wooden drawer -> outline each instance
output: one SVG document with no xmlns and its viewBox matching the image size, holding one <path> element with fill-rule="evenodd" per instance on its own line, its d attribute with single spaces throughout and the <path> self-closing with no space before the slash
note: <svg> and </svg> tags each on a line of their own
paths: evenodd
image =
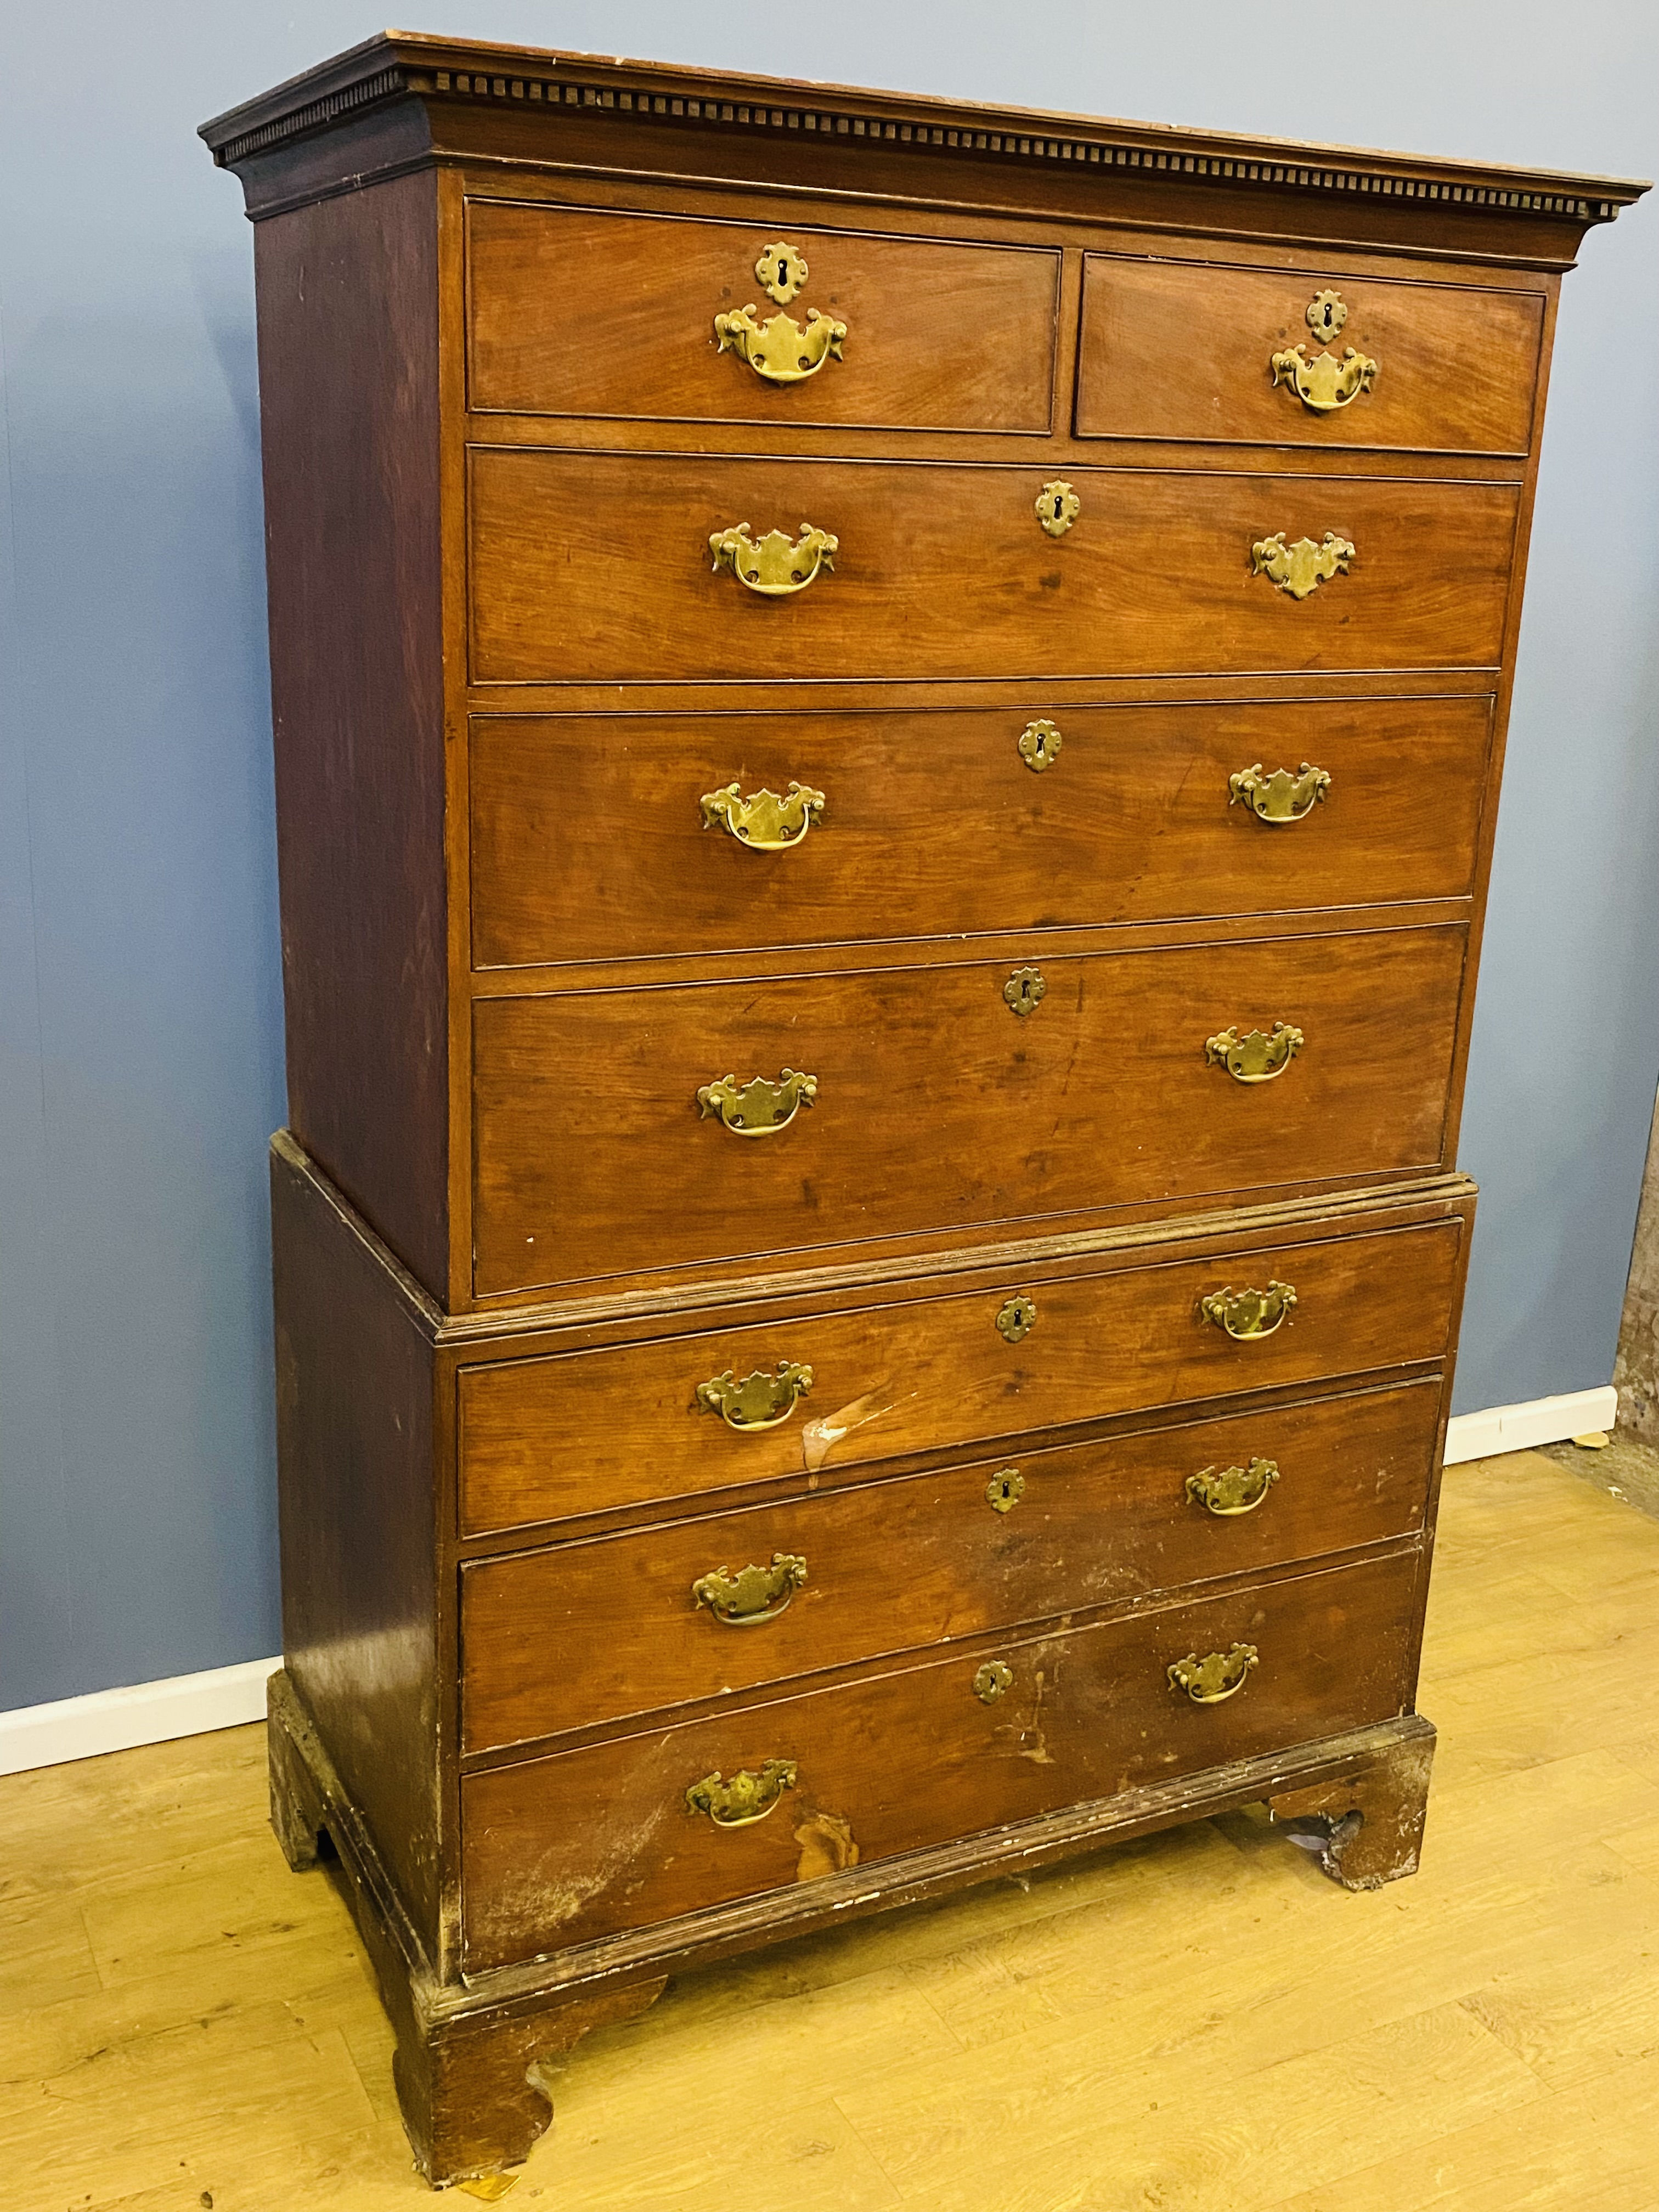
<svg viewBox="0 0 1659 2212">
<path fill-rule="evenodd" d="M 787 212 L 744 224 L 471 199 L 467 216 L 469 403 L 473 410 L 617 418 L 1045 433 L 1050 428 L 1060 271 L 1058 251 L 799 228 Z M 780 240 L 793 246 L 808 265 L 805 286 L 782 303 L 760 289 L 757 258 Z M 745 356 L 751 344 L 769 368 L 797 365 L 793 335 L 773 319 L 793 321 L 819 364 L 806 377 L 781 383 L 757 371 Z M 747 308 L 757 335 L 720 346 L 714 319 Z M 812 310 L 844 328 L 838 356 L 816 342 Z M 917 336 L 918 307 L 945 338 L 936 345 Z"/>
<path fill-rule="evenodd" d="M 1035 690 L 1029 700 L 992 709 L 672 716 L 478 716 L 471 726 L 472 960 L 477 967 L 958 934 L 1202 915 L 1240 915 L 1468 896 L 1478 840 L 1492 714 L 1489 697 L 1053 708 Z M 750 833 L 796 837 L 787 851 L 748 845 L 702 806 L 736 782 L 742 799 L 799 785 L 822 794 L 822 809 Z M 1290 798 L 1308 814 L 1295 824 L 1260 820 L 1230 781 L 1256 765 L 1296 775 L 1310 757 L 1332 779 L 1322 799 Z M 1062 750 L 1046 768 L 1028 767 L 1019 740 L 1036 719 L 1060 728 Z"/>
<path fill-rule="evenodd" d="M 1441 1159 L 1466 941 L 1461 924 L 1084 956 L 1043 953 L 1036 966 L 985 962 L 793 978 L 485 1000 L 474 1005 L 476 1287 L 482 1296 L 619 1273 L 820 1249 L 856 1242 L 1436 1164 Z M 699 1108 L 699 1091 L 726 1077 L 778 1084 L 787 1070 L 817 1078 L 816 1102 L 764 1137 L 741 1136 Z M 1242 1082 L 1206 1059 L 1207 1039 L 1285 1024 L 1304 1032 L 1303 1050 L 1272 1080 Z M 1044 996 L 1023 1019 L 1007 1003 L 1023 975 Z"/>
<path fill-rule="evenodd" d="M 1102 1442 L 1036 1449 L 901 1479 L 465 1565 L 461 1577 L 463 1746 L 469 1752 L 513 1744 L 1205 1580 L 1273 1569 L 1421 1529 L 1437 1431 L 1442 1388 L 1436 1376 L 1395 1389 L 1279 1407 Z M 716 1617 L 717 1589 L 698 1602 L 692 1585 L 712 1573 L 768 1568 L 785 1561 L 734 1621 Z M 1248 1476 L 1221 1515 L 1188 1492 L 1188 1478 L 1237 1467 Z"/>
<path fill-rule="evenodd" d="M 1116 1253 L 1093 1272 L 1066 1275 L 1038 1267 L 995 1289 L 906 1297 L 902 1290 L 871 1292 L 859 1307 L 741 1329 L 717 1328 L 599 1350 L 465 1367 L 459 1380 L 461 1527 L 468 1535 L 789 1478 L 808 1486 L 824 1466 L 839 1468 L 1254 1389 L 1314 1382 L 1443 1358 L 1458 1278 L 1462 1223 L 1456 1219 L 1417 1227 L 1304 1237 L 1271 1244 L 1242 1238 L 1236 1252 L 1193 1260 Z M 725 1374 L 773 1373 L 784 1362 L 811 1368 L 810 1392 L 780 1425 L 738 1431 L 697 1403 L 698 1384 Z M 1273 1334 L 1239 1340 L 1201 1317 L 1199 1301 L 1222 1288 L 1265 1287 L 1274 1279 L 1291 1285 L 1298 1301 Z M 1036 1319 L 1021 1341 L 1006 1340 L 997 1316 L 1018 1296 L 1035 1301 Z"/>
<path fill-rule="evenodd" d="M 1401 281 L 1344 269 L 1320 273 L 1091 254 L 1085 258 L 1075 428 L 1079 436 L 1291 445 L 1522 457 L 1529 450 L 1544 315 L 1542 293 Z M 1357 384 L 1346 400 L 1304 375 L 1316 407 L 1297 392 L 1298 362 L 1273 363 L 1300 346 L 1315 374 L 1322 355 L 1348 367 Z M 1324 291 L 1334 290 L 1347 313 L 1332 337 L 1311 331 L 1306 311 Z M 1359 363 L 1375 362 L 1375 376 L 1364 379 Z"/>
<path fill-rule="evenodd" d="M 1055 467 L 846 462 L 473 447 L 470 471 L 471 672 L 477 684 L 889 679 L 910 681 L 1497 665 L 1501 653 L 1518 485 L 1070 468 L 1082 512 L 1058 540 L 1039 527 L 1034 502 Z M 837 537 L 833 569 L 785 597 L 763 597 L 711 565 L 710 536 L 746 523 L 755 540 L 811 526 Z M 1331 532 L 1356 548 L 1352 565 L 1298 599 L 1252 568 L 1253 547 L 1277 535 L 1319 545 Z"/>
<path fill-rule="evenodd" d="M 1250 1758 L 1394 1717 L 1410 1699 L 1410 1634 L 1419 1555 L 1415 1551 L 1043 1638 L 1007 1642 L 641 1735 L 473 1774 L 462 1782 L 463 1905 L 467 1966 L 474 1972 L 1074 1805 L 1113 1796 L 1141 1784 Z M 687 1789 L 714 1775 L 759 1774 L 775 1759 L 793 1763 L 794 1780 L 753 1825 L 725 1828 L 687 1805 Z M 1223 1703 L 1197 1705 L 1169 1681 L 1170 1665 L 1244 1644 L 1260 1655 L 1240 1691 Z M 1008 1670 L 1008 1687 L 994 1703 L 981 1703 L 975 1680 L 992 1662 Z"/>
</svg>

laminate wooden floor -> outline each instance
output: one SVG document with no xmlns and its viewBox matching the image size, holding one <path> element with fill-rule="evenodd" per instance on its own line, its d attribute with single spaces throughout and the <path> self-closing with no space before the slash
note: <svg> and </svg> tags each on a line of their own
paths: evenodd
<svg viewBox="0 0 1659 2212">
<path fill-rule="evenodd" d="M 683 1983 L 640 2022 L 591 2038 L 562 2075 L 555 2125 L 524 2168 L 509 2202 L 581 2212 L 1659 2212 L 1659 1523 L 1535 1455 L 1450 1470 L 1420 1702 L 1442 1731 L 1422 1873 L 1370 1897 L 1342 1893 L 1278 1831 L 1244 1814 L 780 1950 Z M 263 1732 L 251 1728 L 0 1781 L 0 2212 L 392 2212 L 431 2200 L 411 2171 L 390 2088 L 390 2042 L 343 1905 L 326 1874 L 290 1875 L 265 1825 Z"/>
</svg>

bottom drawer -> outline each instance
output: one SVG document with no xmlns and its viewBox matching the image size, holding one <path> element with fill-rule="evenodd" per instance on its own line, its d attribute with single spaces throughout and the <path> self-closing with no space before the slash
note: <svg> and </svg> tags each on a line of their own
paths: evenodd
<svg viewBox="0 0 1659 2212">
<path fill-rule="evenodd" d="M 1016 1638 L 807 1692 L 469 1776 L 463 1784 L 463 1873 L 466 1966 L 474 1972 L 633 1929 L 1188 1772 L 1261 1754 L 1394 1717 L 1410 1697 L 1419 1550 L 1036 1638 Z M 1170 1680 L 1171 1663 L 1231 1653 L 1244 1644 L 1258 1656 L 1235 1688 L 1227 1673 L 1198 1686 L 1231 1690 L 1218 1703 L 1197 1703 Z M 728 1794 L 740 1772 L 758 1784 L 750 1796 Z M 701 1809 L 686 1795 L 713 1777 Z"/>
</svg>

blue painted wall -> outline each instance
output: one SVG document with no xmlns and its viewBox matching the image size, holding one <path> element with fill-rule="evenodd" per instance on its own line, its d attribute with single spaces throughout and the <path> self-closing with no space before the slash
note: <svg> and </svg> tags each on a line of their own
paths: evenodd
<svg viewBox="0 0 1659 2212">
<path fill-rule="evenodd" d="M 264 10 L 205 0 L 66 0 L 9 16 L 0 50 L 0 1708 L 263 1656 L 277 1645 L 264 1146 L 283 1102 L 249 232 L 234 180 L 213 170 L 196 124 L 380 27 L 358 0 L 299 0 Z M 1468 1408 L 1603 1382 L 1610 1371 L 1659 1054 L 1659 763 L 1656 609 L 1659 605 L 1659 213 L 1650 202 L 1589 241 L 1560 325 L 1462 1153 L 1484 1187 L 1458 1401 Z M 416 21 L 436 30 L 1285 135 L 1652 176 L 1659 167 L 1659 15 L 1648 0 L 1407 0 L 1321 16 L 1210 0 L 1158 9 L 1090 0 L 805 9 L 647 0 L 568 6 L 461 0 Z"/>
</svg>

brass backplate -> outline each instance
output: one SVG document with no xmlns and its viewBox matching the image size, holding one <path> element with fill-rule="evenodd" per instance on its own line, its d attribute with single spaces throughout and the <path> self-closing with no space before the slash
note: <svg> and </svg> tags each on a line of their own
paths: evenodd
<svg viewBox="0 0 1659 2212">
<path fill-rule="evenodd" d="M 1045 719 L 1036 719 L 1027 723 L 1018 740 L 1018 748 L 1022 758 L 1033 772 L 1042 773 L 1057 759 L 1062 745 L 1061 732 L 1053 722 Z"/>
<path fill-rule="evenodd" d="M 751 539 L 747 522 L 712 532 L 708 539 L 716 572 L 726 566 L 746 588 L 762 597 L 786 596 L 806 589 L 821 572 L 832 573 L 840 543 L 835 535 L 805 522 L 793 542 L 775 528 L 758 541 Z"/>
<path fill-rule="evenodd" d="M 1252 573 L 1267 575 L 1277 587 L 1297 601 L 1305 599 L 1323 582 L 1348 571 L 1349 562 L 1356 556 L 1354 544 L 1336 532 L 1327 531 L 1318 546 L 1305 537 L 1289 545 L 1281 532 L 1251 545 Z"/>
<path fill-rule="evenodd" d="M 1229 777 L 1229 805 L 1244 802 L 1254 817 L 1275 827 L 1304 819 L 1316 804 L 1322 802 L 1333 780 L 1328 771 L 1304 761 L 1297 773 L 1280 769 L 1267 773 L 1260 761 Z"/>
<path fill-rule="evenodd" d="M 1046 994 L 1046 981 L 1039 969 L 1034 967 L 1022 967 L 1013 971 L 1002 986 L 1002 997 L 1017 1018 L 1025 1018 L 1035 1012 Z"/>
<path fill-rule="evenodd" d="M 777 1805 L 784 1790 L 794 1786 L 798 1771 L 795 1761 L 774 1758 L 764 1762 L 757 1773 L 742 1769 L 726 1781 L 718 1771 L 686 1789 L 685 1803 L 690 1812 L 706 1814 L 718 1826 L 729 1828 L 747 1826 L 766 1817 Z"/>
<path fill-rule="evenodd" d="M 1067 533 L 1076 521 L 1080 512 L 1080 497 L 1073 486 L 1064 480 L 1054 480 L 1042 485 L 1035 503 L 1036 516 L 1046 534 L 1057 538 Z"/>
<path fill-rule="evenodd" d="M 1259 1651 L 1254 1644 L 1237 1642 L 1225 1652 L 1212 1652 L 1200 1658 L 1195 1652 L 1169 1666 L 1166 1674 L 1171 1689 L 1182 1692 L 1195 1704 L 1211 1705 L 1224 1701 L 1242 1690 L 1250 1671 L 1259 1663 Z"/>
<path fill-rule="evenodd" d="M 1243 1085 L 1256 1085 L 1273 1080 L 1282 1075 L 1305 1042 L 1304 1032 L 1294 1025 L 1278 1021 L 1268 1034 L 1255 1029 L 1243 1036 L 1233 1027 L 1212 1036 L 1205 1042 L 1206 1064 L 1224 1066 L 1231 1077 Z"/>
<path fill-rule="evenodd" d="M 1012 1511 L 1024 1495 L 1026 1486 L 1024 1479 L 1018 1468 L 1008 1468 L 994 1474 L 988 1483 L 985 1494 L 988 1502 L 997 1514 L 1005 1515 Z"/>
<path fill-rule="evenodd" d="M 985 1705 L 994 1704 L 1000 1698 L 1012 1685 L 1014 1678 L 1013 1669 L 1002 1661 L 992 1661 L 981 1665 L 976 1672 L 972 1685 L 975 1695 Z"/>
<path fill-rule="evenodd" d="M 1223 1329 L 1228 1335 L 1240 1341 L 1262 1338 L 1273 1334 L 1298 1302 L 1294 1287 L 1272 1279 L 1264 1291 L 1248 1287 L 1237 1292 L 1230 1287 L 1200 1298 L 1199 1309 L 1200 1318 Z"/>
<path fill-rule="evenodd" d="M 1036 1324 L 1038 1310 L 1034 1301 L 1024 1294 L 1018 1294 L 1005 1303 L 996 1316 L 995 1325 L 1000 1334 L 1011 1344 L 1020 1342 Z"/>
<path fill-rule="evenodd" d="M 718 1413 L 729 1427 L 740 1431 L 760 1431 L 775 1427 L 790 1418 L 797 1401 L 811 1394 L 815 1375 L 811 1365 L 785 1359 L 779 1361 L 775 1371 L 756 1370 L 738 1382 L 732 1368 L 697 1385 L 694 1397 L 696 1407 Z"/>
<path fill-rule="evenodd" d="M 802 842 L 811 825 L 821 818 L 825 801 L 824 793 L 791 780 L 787 793 L 779 794 L 765 787 L 746 797 L 737 781 L 702 796 L 700 802 L 703 828 L 721 827 L 738 843 L 757 852 L 786 852 Z"/>
<path fill-rule="evenodd" d="M 694 1605 L 706 1606 L 718 1621 L 732 1626 L 758 1625 L 775 1619 L 787 1608 L 793 1595 L 807 1580 L 807 1562 L 803 1555 L 775 1553 L 769 1566 L 750 1565 L 735 1572 L 724 1565 L 697 1578 L 691 1586 Z"/>
<path fill-rule="evenodd" d="M 789 1126 L 800 1109 L 814 1105 L 818 1086 L 817 1076 L 786 1068 L 776 1080 L 757 1077 L 739 1085 L 730 1073 L 699 1088 L 696 1099 L 702 1118 L 718 1116 L 724 1127 L 736 1135 L 752 1139 L 775 1135 Z"/>
<path fill-rule="evenodd" d="M 1185 1487 L 1188 1497 L 1218 1517 L 1237 1517 L 1257 1510 L 1264 1501 L 1271 1486 L 1279 1480 L 1279 1467 L 1271 1460 L 1254 1455 L 1246 1466 L 1234 1465 L 1224 1468 L 1207 1468 L 1187 1477 Z"/>
</svg>

